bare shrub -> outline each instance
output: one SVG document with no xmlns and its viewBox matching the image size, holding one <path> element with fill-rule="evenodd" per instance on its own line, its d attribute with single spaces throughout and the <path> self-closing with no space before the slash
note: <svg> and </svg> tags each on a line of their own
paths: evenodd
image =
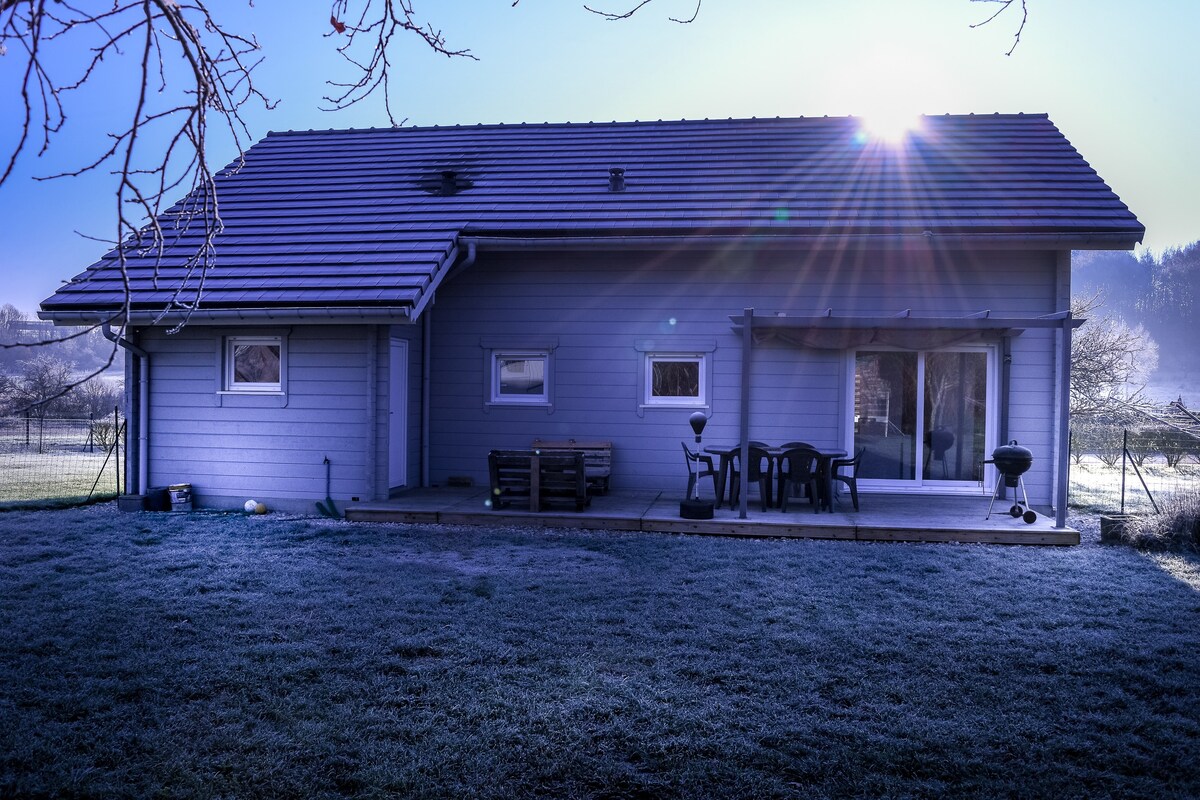
<svg viewBox="0 0 1200 800">
<path fill-rule="evenodd" d="M 1187 492 L 1172 494 L 1163 500 L 1161 514 L 1132 517 L 1126 522 L 1121 538 L 1123 542 L 1142 550 L 1200 553 L 1200 490 L 1193 489 Z"/>
<path fill-rule="evenodd" d="M 1076 458 L 1076 464 L 1085 455 L 1094 455 L 1109 467 L 1113 467 L 1120 461 L 1123 442 L 1123 431 L 1120 425 L 1099 416 L 1084 415 L 1076 418 L 1073 423 L 1072 449 Z"/>
</svg>

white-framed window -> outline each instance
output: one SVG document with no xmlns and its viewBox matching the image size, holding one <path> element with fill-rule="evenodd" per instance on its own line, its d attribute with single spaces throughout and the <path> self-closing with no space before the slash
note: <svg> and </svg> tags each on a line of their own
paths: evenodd
<svg viewBox="0 0 1200 800">
<path fill-rule="evenodd" d="M 646 352 L 644 359 L 645 367 L 643 404 L 657 406 L 707 406 L 707 353 L 668 353 Z"/>
<path fill-rule="evenodd" d="M 511 351 L 492 351 L 491 361 L 490 402 L 497 404 L 532 405 L 547 405 L 550 401 L 551 359 L 549 350 Z"/>
<path fill-rule="evenodd" d="M 222 389 L 227 392 L 250 393 L 282 393 L 286 374 L 286 355 L 283 336 L 230 336 L 225 339 Z"/>
</svg>

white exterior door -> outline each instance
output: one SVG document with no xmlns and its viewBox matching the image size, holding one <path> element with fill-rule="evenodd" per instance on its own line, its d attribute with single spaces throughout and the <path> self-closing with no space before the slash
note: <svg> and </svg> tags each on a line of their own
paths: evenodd
<svg viewBox="0 0 1200 800">
<path fill-rule="evenodd" d="M 389 423 L 388 427 L 389 445 L 389 488 L 407 486 L 407 473 L 408 451 L 407 443 L 408 379 L 408 341 L 393 338 L 390 342 L 389 375 Z"/>
</svg>

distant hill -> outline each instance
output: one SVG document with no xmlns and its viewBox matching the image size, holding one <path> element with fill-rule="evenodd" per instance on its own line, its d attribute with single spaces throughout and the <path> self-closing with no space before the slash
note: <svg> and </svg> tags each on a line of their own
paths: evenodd
<svg viewBox="0 0 1200 800">
<path fill-rule="evenodd" d="M 105 338 L 99 329 L 89 331 L 85 328 L 55 326 L 49 322 L 34 319 L 29 315 L 7 304 L 0 307 L 0 344 L 7 345 L 22 343 L 30 346 L 0 348 L 0 374 L 16 375 L 22 372 L 21 362 L 41 353 L 49 353 L 71 364 L 75 374 L 86 374 L 101 368 L 113 353 L 113 344 Z M 119 349 L 109 370 L 116 377 L 123 375 L 124 351 Z M 52 340 L 65 340 L 47 344 L 35 344 Z"/>
</svg>

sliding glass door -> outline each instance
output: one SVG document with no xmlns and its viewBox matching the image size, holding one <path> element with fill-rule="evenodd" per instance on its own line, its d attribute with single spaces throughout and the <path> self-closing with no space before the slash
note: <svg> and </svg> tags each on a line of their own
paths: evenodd
<svg viewBox="0 0 1200 800">
<path fill-rule="evenodd" d="M 923 351 L 862 350 L 854 354 L 852 438 L 854 450 L 867 448 L 857 476 L 865 483 L 881 488 L 924 487 L 949 490 L 977 487 L 981 480 L 993 409 L 991 351 L 985 348 Z"/>
</svg>

